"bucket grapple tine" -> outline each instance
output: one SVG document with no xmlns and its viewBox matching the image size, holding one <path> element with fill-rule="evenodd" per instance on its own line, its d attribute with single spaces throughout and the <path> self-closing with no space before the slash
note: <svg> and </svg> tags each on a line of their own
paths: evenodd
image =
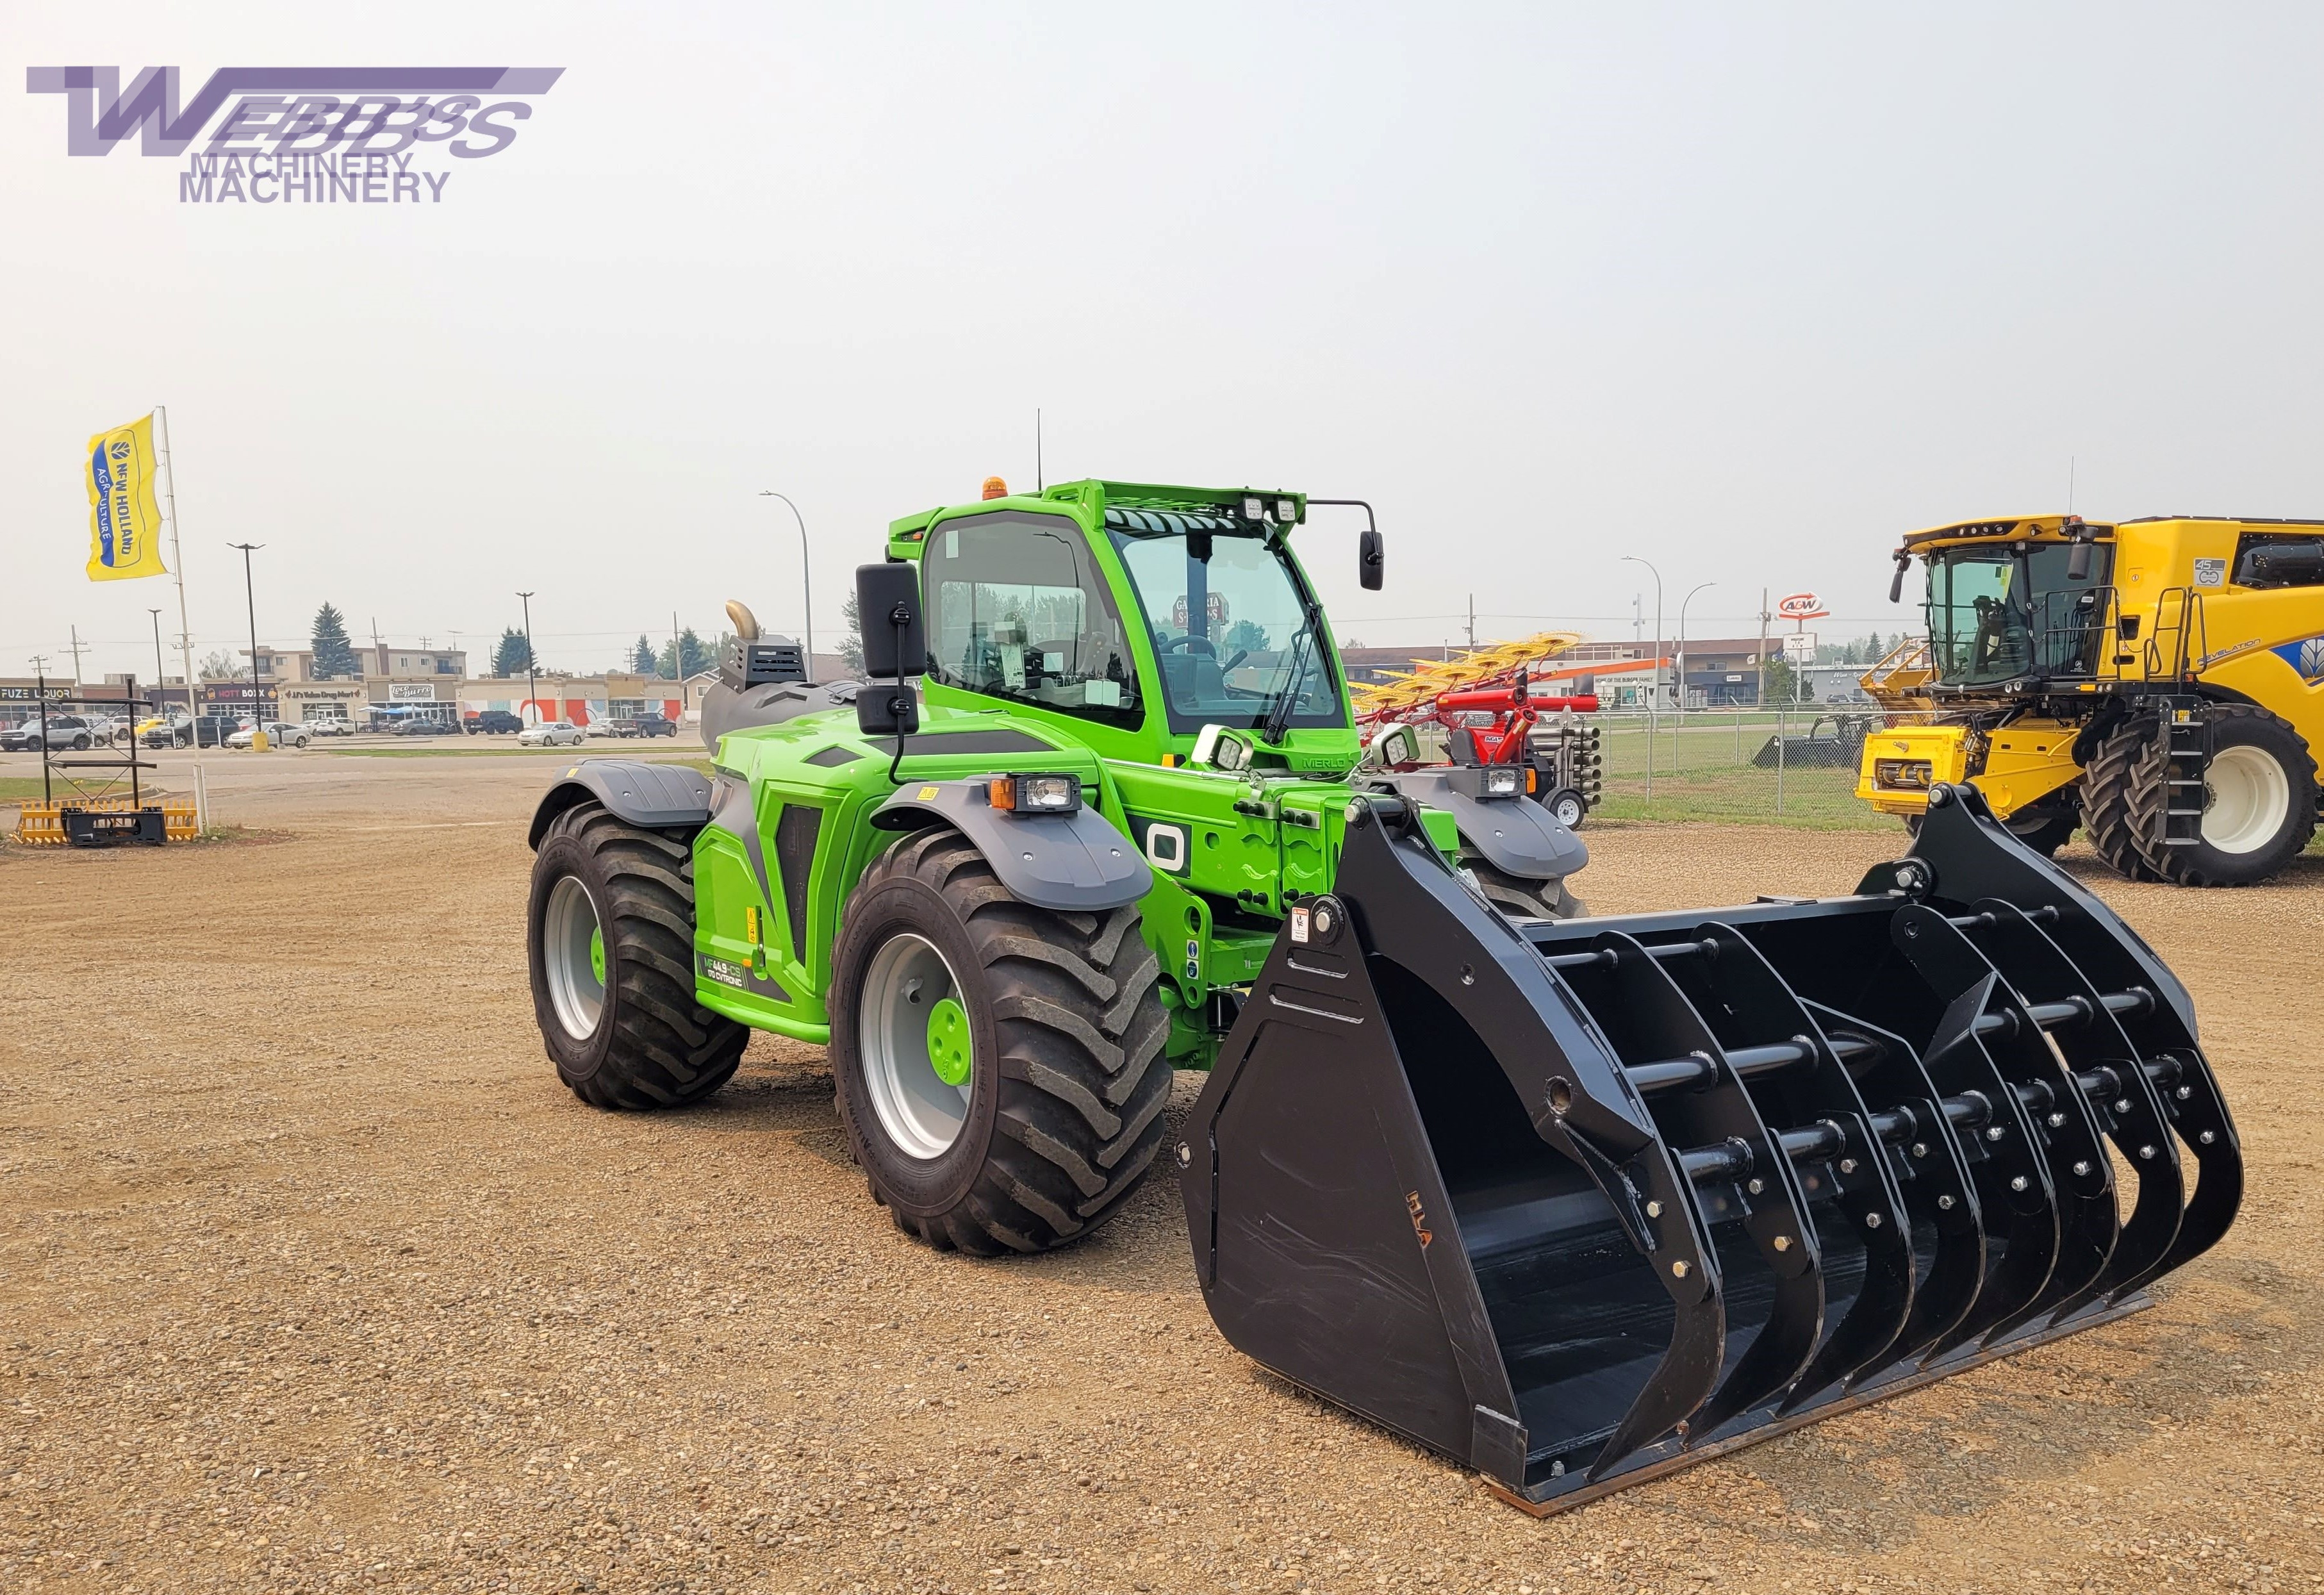
<svg viewBox="0 0 2324 1595">
<path fill-rule="evenodd" d="M 1717 954 L 1700 939 L 1660 943 L 1652 948 L 1617 932 L 1595 937 L 1589 949 L 1549 960 L 1615 1049 L 1633 1086 L 1644 1096 L 1665 1144 L 1675 1148 L 1702 1226 L 1719 1240 L 1727 1301 L 1729 1361 L 1716 1391 L 1682 1431 L 1689 1443 L 1714 1434 L 1730 1420 L 1783 1392 L 1806 1366 L 1821 1337 L 1824 1304 L 1821 1253 L 1804 1189 L 1783 1143 L 1764 1120 L 1719 1038 L 1665 965 Z M 1618 1461 L 1610 1448 L 1598 1472 Z"/>
<path fill-rule="evenodd" d="M 1970 1031 L 1955 1047 L 1980 1050 L 2004 1080 L 2008 1104 L 2018 1110 L 2009 1120 L 1995 1120 L 2006 1139 L 2022 1136 L 2043 1166 L 2057 1227 L 2057 1248 L 2046 1279 L 2032 1297 L 1996 1312 L 2000 1303 L 1981 1304 L 1970 1321 L 1988 1342 L 2097 1281 L 2111 1256 L 2119 1229 L 2112 1171 L 2089 1102 L 2066 1069 L 2034 1015 L 1960 925 L 1931 908 L 1916 905 L 1899 910 L 1895 924 L 1897 945 L 1923 978 L 1941 996 L 1981 995 Z"/>
<path fill-rule="evenodd" d="M 1987 1234 L 1987 1265 L 1976 1303 L 1955 1326 L 1922 1354 L 1923 1365 L 1981 1336 L 1992 1326 L 2032 1304 L 2047 1286 L 2061 1247 L 2061 1217 L 2054 1187 L 2026 1111 L 1979 1037 L 1978 1028 L 2001 992 L 2001 979 L 1989 971 L 1951 1001 L 1930 1041 L 1924 1061 L 1971 1165 Z M 1928 910 L 1907 907 L 1897 918 Z"/>
<path fill-rule="evenodd" d="M 1817 1023 L 1772 965 L 1735 928 L 1714 923 L 1653 948 L 1667 973 L 1708 1022 L 1794 1169 L 1819 1242 L 1826 1296 L 1825 1333 L 1782 1405 L 1784 1411 L 1878 1357 L 1902 1331 L 1909 1317 L 1914 1291 L 1912 1223 L 1890 1157 L 1876 1131 L 1868 1104 Z M 1891 1115 L 1886 1126 L 1899 1137 L 1914 1120 L 1907 1115 Z M 1710 1434 L 1715 1411 L 1706 1410 L 1695 1428 Z"/>
<path fill-rule="evenodd" d="M 2241 1200 L 2241 1155 L 2181 985 L 2110 909 L 1995 825 L 1974 792 L 1940 787 L 1911 856 L 1873 871 L 1855 895 L 1585 921 L 1509 920 L 1462 884 L 1405 798 L 1370 792 L 1351 804 L 1333 893 L 1303 900 L 1280 931 L 1176 1147 L 1199 1281 L 1226 1338 L 1279 1375 L 1480 1471 L 1505 1500 L 1545 1514 L 2138 1309 L 2135 1287 L 2216 1242 Z M 2115 1157 L 2140 1176 L 2134 1201 L 2118 1190 Z"/>
<path fill-rule="evenodd" d="M 1837 1049 L 1844 1052 L 1859 1090 L 1884 1123 L 1900 1115 L 1910 1120 L 1900 1139 L 1904 1157 L 1896 1165 L 1911 1216 L 1915 1272 L 1914 1295 L 1905 1323 L 1885 1351 L 1848 1376 L 1844 1388 L 1850 1390 L 1898 1362 L 1915 1360 L 1957 1325 L 1972 1308 L 1982 1288 L 1988 1260 L 1983 1215 L 1970 1161 L 1916 1052 L 1901 1037 L 1860 1019 L 1814 1002 L 1805 1006 Z M 1803 1380 L 1794 1395 L 1802 1401 L 1813 1394 Z"/>
<path fill-rule="evenodd" d="M 2040 1021 L 2098 1124 L 2137 1178 L 2135 1194 L 2107 1265 L 2098 1277 L 2061 1297 L 2052 1309 L 2052 1320 L 2063 1319 L 2093 1300 L 2149 1278 L 2163 1264 L 2180 1230 L 2187 1189 L 2177 1145 L 2156 1081 L 2121 1028 L 2116 1012 L 2152 1004 L 2152 995 L 2143 991 L 2126 994 L 2112 1003 L 2034 921 L 2010 903 L 1989 898 L 1973 904 L 1965 932 L 2008 977 L 2025 1011 Z M 2043 1117 L 2054 1127 L 2061 1111 L 2053 1106 Z M 2158 1065 L 2156 1072 L 2176 1074 L 2175 1065 Z"/>
</svg>

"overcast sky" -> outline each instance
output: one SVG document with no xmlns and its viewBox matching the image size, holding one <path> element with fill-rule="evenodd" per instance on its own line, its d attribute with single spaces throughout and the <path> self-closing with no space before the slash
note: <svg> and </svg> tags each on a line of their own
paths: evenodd
<svg viewBox="0 0 2324 1595">
<path fill-rule="evenodd" d="M 793 496 L 811 532 L 820 640 L 889 518 L 973 495 L 988 472 L 1030 484 L 1035 407 L 1046 411 L 1048 475 L 1281 486 L 1376 502 L 1390 551 L 1386 591 L 1357 588 L 1352 526 L 1314 523 L 1300 540 L 1342 635 L 1376 645 L 1457 639 L 1472 591 L 1485 638 L 1563 622 L 1628 638 L 1640 553 L 1661 567 L 1668 617 L 1696 582 L 1690 635 L 1752 632 L 1762 587 L 1823 593 L 1827 638 L 1896 629 L 1885 558 L 1899 530 L 1964 516 L 2062 508 L 2094 515 L 2324 512 L 2319 252 L 2324 12 L 2313 7 L 716 5 L 15 4 L 0 24 L 0 287 L 10 312 L 0 376 L 0 675 L 82 634 L 86 673 L 152 668 L 148 606 L 175 604 L 164 582 L 87 583 L 86 438 L 159 404 L 170 407 L 198 654 L 246 632 L 236 540 L 255 541 L 260 636 L 294 643 L 323 599 L 394 641 L 478 643 L 515 620 L 524 587 L 549 664 L 597 669 L 640 632 L 715 626 L 729 595 L 786 631 L 800 622 L 798 534 L 767 487 Z M 191 89 L 219 66 L 419 64 L 564 67 L 507 152 L 456 165 L 440 204 L 374 207 L 180 205 L 176 161 L 67 157 L 65 100 L 23 91 L 25 66 L 177 64 Z"/>
</svg>

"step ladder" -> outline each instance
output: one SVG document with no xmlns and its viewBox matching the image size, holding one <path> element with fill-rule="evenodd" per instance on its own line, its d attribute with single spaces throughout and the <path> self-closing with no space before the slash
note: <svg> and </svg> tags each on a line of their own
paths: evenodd
<svg viewBox="0 0 2324 1595">
<path fill-rule="evenodd" d="M 2161 729 L 2161 746 L 2166 767 L 2162 844 L 2170 847 L 2197 846 L 2201 841 L 2201 824 L 2207 803 L 2206 774 L 2211 755 L 2211 732 L 2207 701 L 2200 698 L 2172 698 L 2164 700 Z"/>
</svg>

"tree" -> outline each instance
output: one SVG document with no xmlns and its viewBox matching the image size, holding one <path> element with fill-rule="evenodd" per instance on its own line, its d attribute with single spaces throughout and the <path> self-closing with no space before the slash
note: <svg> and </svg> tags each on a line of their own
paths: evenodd
<svg viewBox="0 0 2324 1595">
<path fill-rule="evenodd" d="M 677 639 L 675 650 L 666 644 L 656 658 L 656 673 L 664 678 L 683 680 L 712 668 L 716 660 L 711 649 L 692 628 L 686 628 Z"/>
<path fill-rule="evenodd" d="M 200 663 L 198 672 L 201 679 L 213 681 L 235 679 L 249 675 L 249 666 L 224 650 L 213 650 Z"/>
<path fill-rule="evenodd" d="M 345 627 L 344 615 L 327 601 L 318 610 L 309 629 L 314 678 L 326 680 L 355 678 L 361 673 Z"/>
<path fill-rule="evenodd" d="M 1268 650 L 1269 644 L 1266 628 L 1252 621 L 1245 619 L 1237 621 L 1226 630 L 1218 645 L 1222 656 L 1231 657 L 1238 650 L 1255 653 Z"/>
<path fill-rule="evenodd" d="M 509 678 L 525 674 L 533 662 L 530 642 L 522 632 L 514 627 L 507 627 L 494 648 L 493 655 L 493 668 L 495 678 Z"/>
<path fill-rule="evenodd" d="M 864 670 L 862 643 L 857 597 L 851 591 L 844 600 L 842 613 L 847 624 L 847 632 L 837 646 L 839 656 L 849 674 L 861 677 Z"/>
<path fill-rule="evenodd" d="M 632 651 L 627 667 L 638 674 L 655 675 L 658 669 L 656 651 L 646 635 L 641 633 Z"/>
<path fill-rule="evenodd" d="M 1794 667 L 1779 654 L 1771 652 L 1765 664 L 1766 702 L 1769 704 L 1790 704 L 1799 701 L 1801 684 Z"/>
</svg>

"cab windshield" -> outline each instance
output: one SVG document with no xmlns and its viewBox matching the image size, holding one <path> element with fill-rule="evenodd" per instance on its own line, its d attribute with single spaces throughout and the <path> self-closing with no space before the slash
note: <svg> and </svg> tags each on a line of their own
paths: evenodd
<svg viewBox="0 0 2324 1595">
<path fill-rule="evenodd" d="M 2079 583 L 2067 577 L 2070 544 L 2037 543 L 2022 552 L 2011 545 L 1952 549 L 1937 554 L 1930 565 L 1927 612 L 1932 650 L 1940 683 L 1953 686 L 1994 685 L 2031 677 L 2091 675 L 2106 610 L 2105 596 L 2112 550 L 2107 544 L 2093 546 L 2089 575 Z"/>
<path fill-rule="evenodd" d="M 1259 530 L 1181 530 L 1186 517 L 1135 514 L 1108 517 L 1110 535 L 1137 592 L 1161 672 L 1168 725 L 1174 734 L 1194 733 L 1211 723 L 1241 730 L 1261 727 L 1278 696 L 1289 695 L 1288 727 L 1340 726 L 1345 722 L 1324 639 L 1307 633 L 1305 592 L 1286 554 Z"/>
</svg>

